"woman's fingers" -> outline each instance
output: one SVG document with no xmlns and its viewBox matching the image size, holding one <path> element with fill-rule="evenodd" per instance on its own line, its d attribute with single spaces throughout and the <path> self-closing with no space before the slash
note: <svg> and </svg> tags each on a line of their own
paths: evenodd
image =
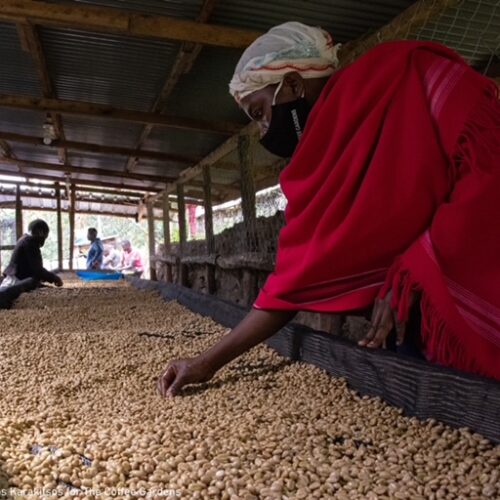
<svg viewBox="0 0 500 500">
<path fill-rule="evenodd" d="M 177 371 L 174 365 L 169 365 L 164 373 L 159 377 L 157 386 L 160 393 L 165 398 L 168 394 L 168 392 L 175 380 L 177 376 Z"/>
<path fill-rule="evenodd" d="M 399 346 L 403 344 L 406 330 L 406 322 L 404 321 L 399 321 L 396 316 L 396 314 L 393 315 L 395 316 L 394 320 L 396 327 L 396 344 Z"/>
<path fill-rule="evenodd" d="M 376 298 L 372 314 L 371 322 L 371 326 L 369 330 L 365 336 L 362 340 L 358 342 L 358 345 L 363 346 L 367 346 L 375 337 L 381 323 L 384 313 L 387 303 L 386 305 L 387 299 Z"/>
<path fill-rule="evenodd" d="M 369 330 L 363 339 L 358 342 L 358 345 L 362 346 L 366 346 L 374 337 L 381 319 L 383 310 L 382 304 L 381 300 L 377 298 L 374 305 L 373 312 L 372 310 L 371 326 Z"/>
<path fill-rule="evenodd" d="M 381 320 L 379 324 L 375 334 L 373 338 L 367 345 L 367 347 L 372 348 L 377 348 L 381 347 L 392 329 L 394 325 L 391 307 L 387 304 L 386 304 L 383 311 Z"/>
</svg>

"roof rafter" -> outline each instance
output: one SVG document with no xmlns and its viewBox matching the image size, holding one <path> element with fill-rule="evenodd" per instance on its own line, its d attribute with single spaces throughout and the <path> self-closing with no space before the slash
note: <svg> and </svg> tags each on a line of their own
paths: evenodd
<svg viewBox="0 0 500 500">
<path fill-rule="evenodd" d="M 53 85 L 51 80 L 42 45 L 36 26 L 28 22 L 17 23 L 18 34 L 23 50 L 29 53 L 34 63 L 37 74 L 41 85 L 43 96 L 48 98 L 52 98 L 56 97 Z M 50 113 L 50 117 L 53 125 L 56 138 L 65 141 L 65 136 L 61 116 L 56 113 Z M 67 150 L 63 147 L 57 148 L 60 163 L 66 164 L 68 160 Z"/>
<path fill-rule="evenodd" d="M 76 179 L 70 174 L 57 175 L 57 171 L 51 175 L 28 172 L 23 172 L 13 171 L 6 168 L 0 168 L 0 175 L 30 178 L 31 179 L 66 182 L 68 180 L 72 183 L 76 183 L 98 187 L 106 187 L 114 189 L 123 189 L 132 191 L 136 191 L 144 193 L 153 193 L 161 191 L 161 187 L 151 186 L 141 186 L 125 183 L 118 180 L 115 182 L 104 181 L 100 180 Z M 86 173 L 81 173 L 81 175 L 90 175 Z"/>
<path fill-rule="evenodd" d="M 35 169 L 45 170 L 65 173 L 87 175 L 93 175 L 107 177 L 112 177 L 157 183 L 165 183 L 173 181 L 175 179 L 171 177 L 132 173 L 125 173 L 115 170 L 111 170 L 99 168 L 80 167 L 69 165 L 60 165 L 52 163 L 47 163 L 24 160 L 4 158 L 0 158 L 0 164 L 13 164 L 30 168 Z"/>
<path fill-rule="evenodd" d="M 122 156 L 128 156 L 135 153 L 140 158 L 164 161 L 171 161 L 181 163 L 193 163 L 193 158 L 188 156 L 152 151 L 137 151 L 133 149 L 115 146 L 107 146 L 99 144 L 77 142 L 79 141 L 55 140 L 49 145 L 44 144 L 43 138 L 8 132 L 0 131 L 0 139 L 13 142 L 28 144 L 35 146 L 42 146 L 48 148 L 53 148 L 64 147 L 67 149 L 93 153 L 98 153 Z"/>
<path fill-rule="evenodd" d="M 110 106 L 86 102 L 47 98 L 38 98 L 16 95 L 0 94 L 0 107 L 8 107 L 16 109 L 23 109 L 51 113 L 59 113 L 64 115 L 87 116 L 91 117 L 129 122 L 160 127 L 167 127 L 180 129 L 231 135 L 241 130 L 243 126 L 236 123 L 216 121 L 209 121 L 173 116 L 162 114 L 114 108 Z"/>
<path fill-rule="evenodd" d="M 93 6 L 77 4 L 53 4 L 42 1 L 28 0 L 3 0 L 0 4 L 0 19 L 15 22 L 31 22 L 35 24 L 58 26 L 80 29 L 90 29 L 96 31 L 134 36 L 182 41 L 234 48 L 245 48 L 259 36 L 260 32 L 217 25 L 210 25 L 199 22 L 160 15 L 150 15 L 114 8 Z"/>
</svg>

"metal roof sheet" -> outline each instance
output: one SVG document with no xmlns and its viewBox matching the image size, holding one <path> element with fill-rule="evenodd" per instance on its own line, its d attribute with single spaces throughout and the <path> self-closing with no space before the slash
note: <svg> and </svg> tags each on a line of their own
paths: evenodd
<svg viewBox="0 0 500 500">
<path fill-rule="evenodd" d="M 40 28 L 41 38 L 45 53 L 49 70 L 54 84 L 57 96 L 62 99 L 76 100 L 110 105 L 120 108 L 148 111 L 152 106 L 174 62 L 179 47 L 177 43 L 76 30 L 48 28 Z"/>
<path fill-rule="evenodd" d="M 0 107 L 0 130 L 5 132 L 22 134 L 40 137 L 42 137 L 43 133 L 42 127 L 47 115 L 42 112 L 32 111 L 20 109 L 8 108 L 4 108 Z M 0 77 L 1 82 L 2 77 Z"/>
<path fill-rule="evenodd" d="M 139 124 L 113 120 L 109 120 L 90 117 L 65 115 L 62 120 L 66 139 L 73 141 L 121 147 L 135 148 L 137 142 L 143 126 Z"/>
<path fill-rule="evenodd" d="M 39 97 L 41 94 L 41 88 L 31 56 L 22 50 L 15 24 L 4 23 L 0 23 L 0 62 L 1 66 L 0 89 L 0 93 L 12 93 Z"/>
</svg>

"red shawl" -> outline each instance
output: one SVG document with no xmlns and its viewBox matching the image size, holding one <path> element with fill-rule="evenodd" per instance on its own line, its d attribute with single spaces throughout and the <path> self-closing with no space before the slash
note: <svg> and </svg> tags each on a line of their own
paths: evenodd
<svg viewBox="0 0 500 500">
<path fill-rule="evenodd" d="M 393 42 L 380 45 L 351 65 L 332 76 L 310 114 L 304 134 L 290 163 L 282 173 L 280 181 L 287 200 L 286 225 L 280 233 L 276 266 L 253 306 L 263 309 L 339 312 L 369 307 L 378 295 L 393 289 L 393 307 L 398 308 L 400 320 L 407 318 L 409 291 L 421 291 L 422 333 L 428 360 L 500 379 L 500 107 L 494 83 L 475 72 L 453 51 L 435 43 Z"/>
</svg>

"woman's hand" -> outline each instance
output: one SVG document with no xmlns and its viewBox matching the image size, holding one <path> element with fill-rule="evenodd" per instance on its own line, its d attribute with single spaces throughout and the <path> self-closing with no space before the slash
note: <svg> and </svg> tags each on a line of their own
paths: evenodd
<svg viewBox="0 0 500 500">
<path fill-rule="evenodd" d="M 61 278 L 57 275 L 54 275 L 54 280 L 53 282 L 56 287 L 61 287 L 63 286 L 63 282 Z"/>
<path fill-rule="evenodd" d="M 184 385 L 205 382 L 211 379 L 215 372 L 198 358 L 189 358 L 187 359 L 181 359 L 173 361 L 169 364 L 164 372 L 160 377 L 157 384 L 158 390 L 163 397 L 168 397 L 177 395 Z"/>
<path fill-rule="evenodd" d="M 373 348 L 385 347 L 387 337 L 395 326 L 397 335 L 396 341 L 397 345 L 403 344 L 406 327 L 406 322 L 400 322 L 397 318 L 397 311 L 392 310 L 390 305 L 393 291 L 389 291 L 386 296 L 382 299 L 377 298 L 373 309 L 371 321 L 371 327 L 367 334 L 357 345 Z M 413 297 L 409 302 L 414 302 Z"/>
<path fill-rule="evenodd" d="M 295 311 L 272 311 L 252 309 L 242 321 L 230 332 L 205 352 L 194 358 L 181 359 L 171 362 L 158 381 L 158 390 L 162 396 L 175 396 L 184 385 L 208 381 L 218 370 L 231 361 L 274 334 L 296 315 Z"/>
</svg>

